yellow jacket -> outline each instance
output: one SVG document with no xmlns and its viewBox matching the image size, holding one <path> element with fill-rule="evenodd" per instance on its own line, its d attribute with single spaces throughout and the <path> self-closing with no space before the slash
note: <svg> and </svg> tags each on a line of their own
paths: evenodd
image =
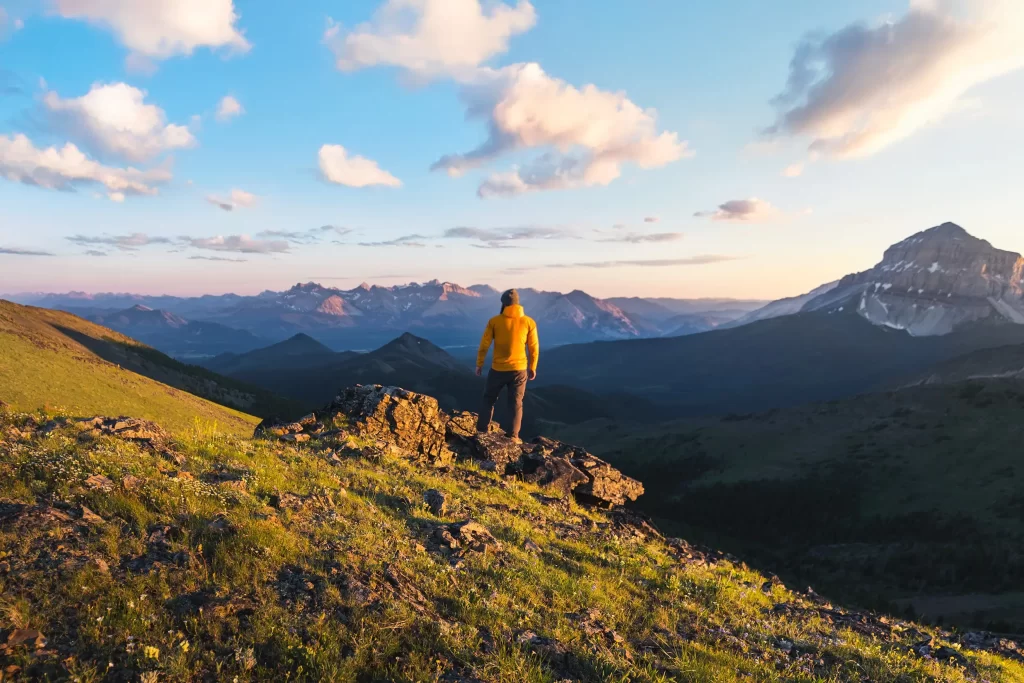
<svg viewBox="0 0 1024 683">
<path fill-rule="evenodd" d="M 520 371 L 529 369 L 536 371 L 539 358 L 539 342 L 536 323 L 533 319 L 525 315 L 523 307 L 519 305 L 506 306 L 501 314 L 492 318 L 487 324 L 480 344 L 477 361 L 477 368 L 483 368 L 488 351 L 493 341 L 495 347 L 492 368 L 498 371 Z"/>
</svg>

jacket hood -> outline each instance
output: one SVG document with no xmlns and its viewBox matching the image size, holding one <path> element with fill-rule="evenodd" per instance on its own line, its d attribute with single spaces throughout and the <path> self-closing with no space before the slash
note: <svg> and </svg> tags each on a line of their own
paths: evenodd
<svg viewBox="0 0 1024 683">
<path fill-rule="evenodd" d="M 506 317 L 513 318 L 519 318 L 525 315 L 524 309 L 522 305 L 512 305 L 508 306 L 505 306 L 502 311 L 502 315 Z"/>
</svg>

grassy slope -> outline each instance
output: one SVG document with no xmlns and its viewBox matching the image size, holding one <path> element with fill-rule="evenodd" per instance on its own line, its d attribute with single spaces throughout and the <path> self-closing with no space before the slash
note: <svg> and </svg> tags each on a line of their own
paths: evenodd
<svg viewBox="0 0 1024 683">
<path fill-rule="evenodd" d="M 174 431 L 190 430 L 196 422 L 217 423 L 220 429 L 237 434 L 250 433 L 257 420 L 245 414 L 205 400 L 101 358 L 117 352 L 130 368 L 132 363 L 148 366 L 140 369 L 172 375 L 180 365 L 129 338 L 66 313 L 20 306 L 0 300 L 0 398 L 20 410 L 35 410 L 43 406 L 80 415 L 125 415 L 157 421 Z"/>
<path fill-rule="evenodd" d="M 661 519 L 671 520 L 704 541 L 720 543 L 763 559 L 769 567 L 857 599 L 917 605 L 927 616 L 965 622 L 1024 624 L 1024 600 L 1006 608 L 1024 570 L 1024 505 L 1020 444 L 1024 436 L 1024 382 L 993 381 L 947 386 L 923 387 L 761 414 L 686 420 L 649 429 L 604 422 L 564 430 L 561 437 L 586 445 L 649 485 L 641 505 Z M 1005 600 L 982 597 L 962 602 L 937 598 L 975 593 L 1005 595 Z"/>
<path fill-rule="evenodd" d="M 36 658 L 21 649 L 7 660 L 35 677 L 95 680 L 383 681 L 491 681 L 549 683 L 556 681 L 851 681 L 896 682 L 1024 681 L 1024 666 L 993 655 L 966 651 L 966 669 L 909 653 L 925 634 L 908 624 L 882 622 L 880 637 L 866 635 L 821 612 L 811 600 L 729 561 L 678 560 L 657 537 L 617 533 L 604 514 L 569 505 L 542 505 L 537 489 L 460 464 L 446 474 L 390 456 L 329 458 L 329 453 L 224 437 L 193 438 L 170 445 L 182 465 L 172 465 L 163 455 L 112 439 L 83 437 L 66 428 L 44 437 L 28 436 L 27 416 L 0 416 L 0 503 L 0 602 L 0 637 L 14 627 L 42 630 L 52 654 Z M 485 525 L 504 546 L 468 555 L 457 569 L 429 545 L 433 525 L 471 518 Z M 55 520 L 47 510 L 11 514 L 12 502 L 33 505 L 43 500 L 67 507 L 72 518 L 83 503 L 106 521 L 91 525 Z M 430 487 L 444 491 L 450 499 L 450 516 L 436 518 L 421 501 Z M 560 654 L 546 655 L 516 639 L 526 629 L 560 644 Z M 291 509 L 277 510 L 267 504 L 285 492 L 304 498 Z M 155 557 L 165 563 L 160 569 L 128 571 L 134 560 Z M 85 479 L 99 473 L 115 483 L 109 492 L 87 487 Z M 594 609 L 589 632 L 571 617 Z M 120 484 L 127 475 L 136 478 L 131 488 Z M 937 648 L 949 635 L 934 632 Z"/>
</svg>

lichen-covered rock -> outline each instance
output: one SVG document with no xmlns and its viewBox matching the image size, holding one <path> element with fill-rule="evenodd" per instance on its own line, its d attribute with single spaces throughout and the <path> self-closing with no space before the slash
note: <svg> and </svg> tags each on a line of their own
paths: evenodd
<svg viewBox="0 0 1024 683">
<path fill-rule="evenodd" d="M 400 449 L 436 466 L 450 465 L 455 455 L 448 446 L 446 437 L 450 418 L 440 407 L 436 399 L 399 388 L 377 386 L 357 386 L 344 390 L 328 409 L 332 414 L 341 413 L 347 417 L 349 430 L 360 437 L 371 438 L 396 446 Z"/>
</svg>

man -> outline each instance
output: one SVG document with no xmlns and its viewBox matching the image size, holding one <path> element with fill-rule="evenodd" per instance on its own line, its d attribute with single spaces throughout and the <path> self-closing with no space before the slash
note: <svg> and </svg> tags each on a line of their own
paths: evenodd
<svg viewBox="0 0 1024 683">
<path fill-rule="evenodd" d="M 517 291 L 513 289 L 503 293 L 501 299 L 501 313 L 488 321 L 479 347 L 476 370 L 477 376 L 481 376 L 484 363 L 492 342 L 494 346 L 492 366 L 487 378 L 484 400 L 477 427 L 478 432 L 486 433 L 492 418 L 495 404 L 502 389 L 507 388 L 507 396 L 511 417 L 511 424 L 505 435 L 521 444 L 519 436 L 522 420 L 522 410 L 527 381 L 535 379 L 539 356 L 539 344 L 536 322 L 524 314 Z"/>
</svg>

